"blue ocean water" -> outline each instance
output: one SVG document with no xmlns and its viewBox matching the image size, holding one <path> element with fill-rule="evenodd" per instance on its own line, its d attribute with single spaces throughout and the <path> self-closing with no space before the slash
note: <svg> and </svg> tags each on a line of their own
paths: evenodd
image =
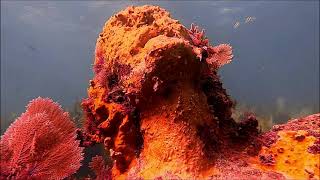
<svg viewBox="0 0 320 180">
<path fill-rule="evenodd" d="M 92 63 L 96 39 L 106 20 L 115 13 L 130 5 L 138 5 L 149 4 L 158 5 L 168 10 L 172 16 L 186 26 L 195 23 L 206 30 L 206 34 L 212 44 L 229 43 L 233 46 L 234 54 L 233 62 L 221 68 L 219 72 L 225 87 L 230 95 L 237 101 L 240 107 L 254 111 L 259 115 L 271 119 L 275 122 L 283 122 L 289 118 L 319 112 L 319 1 L 259 1 L 255 2 L 247 1 L 233 2 L 216 1 L 123 1 L 117 2 L 111 1 L 1 1 L 1 129 L 2 133 L 13 120 L 24 111 L 26 103 L 37 96 L 50 97 L 65 107 L 72 107 L 74 102 L 86 97 L 86 90 L 89 81 L 92 77 Z"/>
</svg>

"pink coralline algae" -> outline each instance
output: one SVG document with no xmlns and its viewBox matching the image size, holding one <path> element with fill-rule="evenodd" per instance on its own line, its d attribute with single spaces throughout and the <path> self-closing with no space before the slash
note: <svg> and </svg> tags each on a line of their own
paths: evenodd
<svg viewBox="0 0 320 180">
<path fill-rule="evenodd" d="M 69 114 L 63 111 L 59 105 L 48 98 L 42 98 L 38 98 L 33 100 L 28 104 L 26 112 L 21 115 L 7 130 L 0 140 L 0 150 L 1 154 L 0 165 L 0 170 L 1 174 L 0 179 L 63 179 L 75 173 L 81 165 L 82 155 L 83 148 L 79 147 L 79 142 L 76 138 L 76 128 L 74 124 L 71 120 Z"/>
</svg>

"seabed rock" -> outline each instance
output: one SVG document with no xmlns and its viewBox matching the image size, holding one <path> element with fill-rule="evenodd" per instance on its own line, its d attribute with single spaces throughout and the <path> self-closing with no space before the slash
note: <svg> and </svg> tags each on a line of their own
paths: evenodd
<svg viewBox="0 0 320 180">
<path fill-rule="evenodd" d="M 211 45 L 199 27 L 193 26 L 189 30 L 177 20 L 171 18 L 169 12 L 157 6 L 142 6 L 140 7 L 129 7 L 113 16 L 107 21 L 97 40 L 96 46 L 94 68 L 95 76 L 90 82 L 88 90 L 88 98 L 83 101 L 83 108 L 86 113 L 86 132 L 92 142 L 105 144 L 105 150 L 109 152 L 114 161 L 112 171 L 112 178 L 147 179 L 281 179 L 319 179 L 319 125 L 320 114 L 315 114 L 301 119 L 293 120 L 284 125 L 275 126 L 270 132 L 262 134 L 257 129 L 258 123 L 253 114 L 237 124 L 231 116 L 233 103 L 223 86 L 217 73 L 219 67 L 230 62 L 233 56 L 231 46 L 226 44 L 218 45 Z"/>
</svg>

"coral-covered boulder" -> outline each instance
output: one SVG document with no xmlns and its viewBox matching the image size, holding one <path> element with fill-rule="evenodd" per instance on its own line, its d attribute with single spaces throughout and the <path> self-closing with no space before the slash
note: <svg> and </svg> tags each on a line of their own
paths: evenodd
<svg viewBox="0 0 320 180">
<path fill-rule="evenodd" d="M 182 137 L 181 131 L 189 131 L 193 138 L 185 137 L 185 140 L 206 139 L 206 135 L 211 136 L 207 142 L 197 141 L 197 148 L 189 150 L 188 155 L 194 159 L 194 166 L 201 164 L 207 164 L 193 155 L 195 151 L 209 151 L 214 148 L 220 139 L 216 138 L 218 133 L 217 122 L 221 120 L 220 126 L 230 130 L 235 123 L 231 118 L 231 112 L 232 102 L 222 87 L 216 72 L 217 68 L 231 61 L 232 51 L 230 45 L 211 46 L 203 31 L 200 31 L 198 27 L 194 26 L 189 30 L 176 20 L 171 18 L 167 11 L 157 6 L 142 6 L 140 7 L 130 7 L 118 13 L 110 18 L 105 25 L 97 40 L 94 67 L 95 77 L 91 80 L 88 92 L 89 98 L 82 102 L 87 117 L 86 130 L 93 142 L 103 143 L 115 161 L 113 173 L 118 175 L 127 172 L 128 168 L 134 165 L 138 156 L 145 154 L 140 152 L 142 147 L 151 147 L 156 145 L 149 144 L 148 136 L 142 132 L 157 132 L 157 126 L 151 127 L 158 123 L 158 127 L 164 125 L 162 134 L 173 132 Z M 182 126 L 179 132 L 171 131 L 170 128 Z M 175 125 L 176 120 L 186 124 Z M 179 164 L 174 164 L 175 169 L 180 169 Z M 228 130 L 223 130 L 221 134 L 228 134 Z M 206 130 L 206 126 L 211 127 L 211 130 Z M 183 161 L 187 162 L 188 156 Z M 157 112 L 157 118 L 153 112 Z M 162 149 L 158 148 L 160 154 Z"/>
<path fill-rule="evenodd" d="M 94 64 L 94 78 L 89 82 L 88 98 L 81 102 L 86 115 L 86 140 L 96 143 L 103 143 L 113 160 L 113 166 L 111 172 L 114 179 L 122 178 L 135 179 L 233 179 L 237 177 L 241 179 L 280 179 L 300 177 L 306 177 L 301 168 L 313 178 L 318 178 L 318 172 L 314 169 L 320 166 L 313 161 L 320 156 L 313 152 L 318 152 L 317 135 L 318 127 L 313 126 L 312 137 L 308 131 L 299 131 L 289 134 L 272 131 L 268 134 L 260 135 L 258 129 L 258 122 L 252 114 L 247 116 L 238 124 L 231 116 L 232 109 L 234 104 L 223 87 L 217 72 L 221 66 L 230 62 L 233 56 L 231 46 L 226 44 L 212 45 L 199 28 L 193 25 L 189 30 L 178 21 L 172 18 L 167 11 L 157 6 L 142 6 L 140 7 L 129 7 L 113 16 L 107 21 L 97 40 Z M 273 154 L 275 147 L 290 141 L 299 148 L 290 154 L 287 146 L 283 148 L 288 155 L 297 157 L 304 156 L 306 160 L 311 159 L 310 166 L 305 163 L 290 162 L 297 170 L 298 175 L 294 177 L 294 172 L 284 166 L 283 161 L 283 155 Z M 305 123 L 315 123 L 309 119 L 298 125 L 305 128 Z M 280 138 L 271 134 L 279 134 Z M 293 136 L 298 139 L 292 140 Z M 315 119 L 320 120 L 317 115 Z"/>
</svg>

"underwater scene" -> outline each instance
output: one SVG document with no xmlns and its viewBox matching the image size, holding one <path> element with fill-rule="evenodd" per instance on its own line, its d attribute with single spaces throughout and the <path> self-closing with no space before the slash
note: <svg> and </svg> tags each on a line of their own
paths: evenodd
<svg viewBox="0 0 320 180">
<path fill-rule="evenodd" d="M 204 179 L 225 180 L 268 179 L 320 180 L 319 48 L 319 1 L 304 1 L 1 1 L 1 110 L 0 179 L 96 179 L 100 180 L 119 179 Z"/>
</svg>

